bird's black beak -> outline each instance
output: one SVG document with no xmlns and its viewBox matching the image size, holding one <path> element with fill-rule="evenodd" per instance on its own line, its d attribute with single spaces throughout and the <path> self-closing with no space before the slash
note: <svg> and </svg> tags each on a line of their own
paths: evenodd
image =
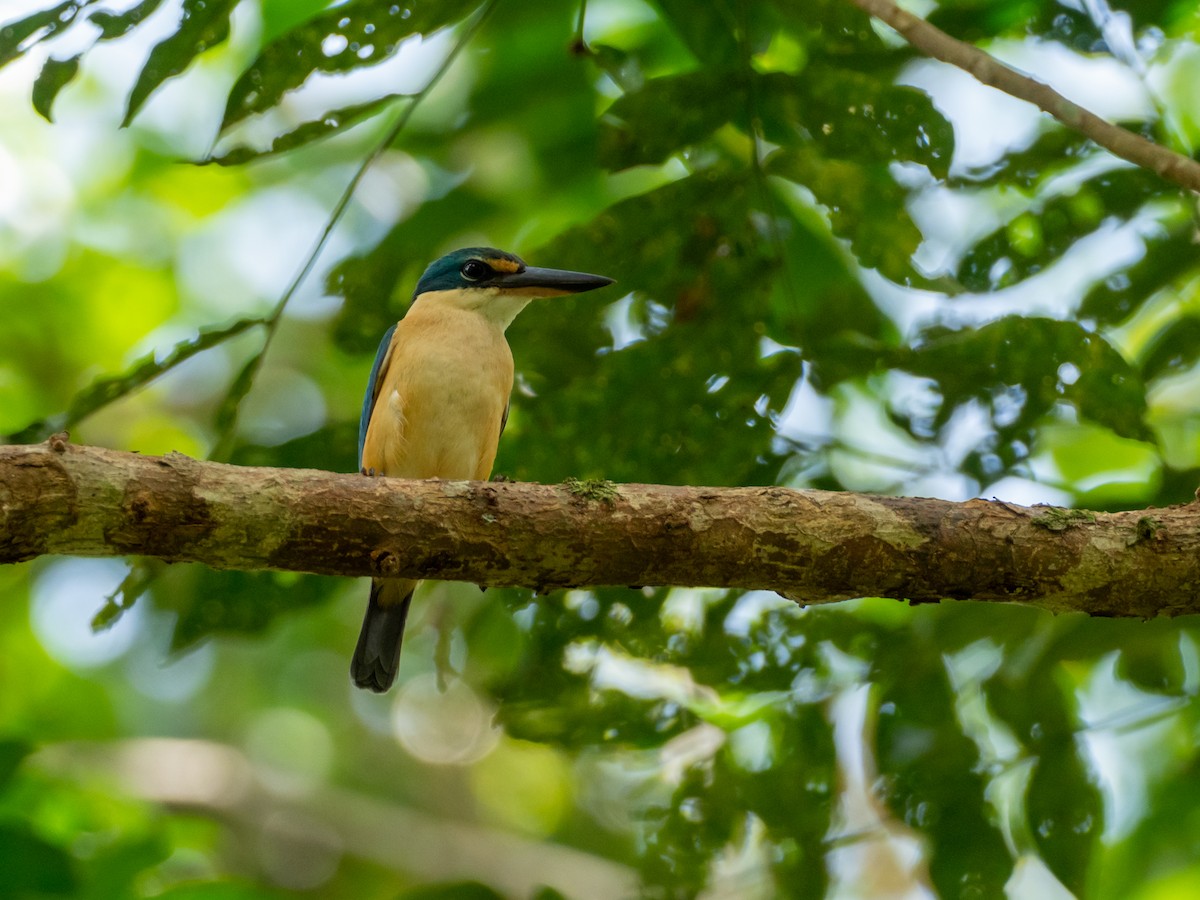
<svg viewBox="0 0 1200 900">
<path fill-rule="evenodd" d="M 614 279 L 603 276 L 573 271 L 534 267 L 526 267 L 523 271 L 503 275 L 497 280 L 501 289 L 528 289 L 531 293 L 537 291 L 546 291 L 548 295 L 581 293 L 603 287 L 614 283 Z"/>
</svg>

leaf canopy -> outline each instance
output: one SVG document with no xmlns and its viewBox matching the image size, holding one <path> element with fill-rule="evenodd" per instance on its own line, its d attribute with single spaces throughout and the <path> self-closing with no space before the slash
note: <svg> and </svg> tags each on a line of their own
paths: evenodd
<svg viewBox="0 0 1200 900">
<path fill-rule="evenodd" d="M 1191 501 L 1199 477 L 1200 272 L 1194 199 L 1153 173 L 1112 160 L 1080 135 L 931 65 L 846 0 L 613 3 L 143 0 L 122 7 L 71 0 L 0 23 L 0 65 L 28 60 L 32 116 L 6 123 L 0 143 L 37 187 L 0 198 L 0 431 L 29 442 L 69 427 L 75 440 L 224 457 L 237 464 L 352 470 L 362 384 L 380 336 L 403 313 L 424 265 L 449 249 L 486 243 L 519 252 L 532 263 L 598 272 L 618 280 L 610 291 L 535 303 L 508 331 L 519 375 L 496 470 L 515 478 L 811 487 L 1137 508 Z M 1200 884 L 1198 638 L 1194 621 L 1111 622 L 958 601 L 917 607 L 878 597 L 810 610 L 758 593 L 624 587 L 543 595 L 430 584 L 417 596 L 395 699 L 346 698 L 344 671 L 363 586 L 290 573 L 139 567 L 131 576 L 62 559 L 0 576 L 33 615 L 0 617 L 0 894 L 163 897 L 569 896 L 571 890 L 667 897 L 756 890 L 758 896 L 868 896 L 888 872 L 896 892 L 991 897 L 1019 890 L 1151 899 Z M 1192 87 L 1200 37 L 1193 3 L 1156 0 L 1110 11 L 1003 0 L 938 3 L 927 19 L 961 40 L 1051 63 L 1034 73 L 1163 144 L 1189 154 L 1200 139 Z M 244 772 L 268 773 L 251 800 L 163 797 L 152 778 L 190 760 L 236 785 Z M 452 833 L 465 858 L 511 861 L 487 871 L 453 869 L 418 838 Z M 94 645 L 66 635 L 115 586 Z M 332 219 L 311 276 L 281 304 L 285 284 Z M 85 166 L 72 167 L 68 131 L 88 124 Z M 179 111 L 183 85 L 203 108 Z M 209 820 L 175 811 L 193 800 Z M 115 793 L 105 771 L 135 785 Z"/>
</svg>

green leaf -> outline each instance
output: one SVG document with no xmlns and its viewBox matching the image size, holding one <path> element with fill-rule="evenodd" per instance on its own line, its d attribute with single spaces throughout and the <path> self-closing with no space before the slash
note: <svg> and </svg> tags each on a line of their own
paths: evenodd
<svg viewBox="0 0 1200 900">
<path fill-rule="evenodd" d="M 653 79 L 618 99 L 605 113 L 601 135 L 600 163 L 613 170 L 641 164 L 658 163 L 705 138 L 723 124 L 732 121 L 748 135 L 752 121 L 760 120 L 767 138 L 803 153 L 805 144 L 814 144 L 826 155 L 878 164 L 898 159 L 924 164 L 939 178 L 947 174 L 954 147 L 953 128 L 924 93 L 914 88 L 898 86 L 881 77 L 813 63 L 799 75 L 708 69 Z"/>
<path fill-rule="evenodd" d="M 80 11 L 98 0 L 66 0 L 58 5 L 33 14 L 23 19 L 0 26 L 0 68 L 28 51 L 32 46 L 60 35 L 70 28 L 77 19 Z"/>
<path fill-rule="evenodd" d="M 182 73 L 203 52 L 225 41 L 229 35 L 231 12 L 240 0 L 183 0 L 183 13 L 177 30 L 154 47 L 141 71 L 129 97 L 122 127 L 128 126 L 149 96 L 165 81 Z"/>
<path fill-rule="evenodd" d="M 734 839 L 736 820 L 741 818 L 734 789 L 734 781 L 721 754 L 710 766 L 695 765 L 688 771 L 666 807 L 651 810 L 649 821 L 644 829 L 641 864 L 643 880 L 659 888 L 659 895 L 670 897 L 696 897 L 709 882 L 711 862 Z"/>
<path fill-rule="evenodd" d="M 167 355 L 160 359 L 155 353 L 150 353 L 135 362 L 131 368 L 121 375 L 102 377 L 75 396 L 66 412 L 52 417 L 34 422 L 7 438 L 11 443 L 29 443 L 43 440 L 52 434 L 70 427 L 100 409 L 127 395 L 201 352 L 219 344 L 251 328 L 266 323 L 263 318 L 244 318 L 224 327 L 201 330 L 196 338 L 176 344 Z"/>
<path fill-rule="evenodd" d="M 969 291 L 991 291 L 1017 283 L 1045 269 L 1060 260 L 1073 245 L 1114 217 L 1129 218 L 1142 210 L 1148 200 L 1176 190 L 1153 173 L 1133 168 L 1124 168 L 1105 173 L 1084 183 L 1075 192 L 1039 201 L 1027 211 L 976 244 L 961 262 L 956 277 Z"/>
<path fill-rule="evenodd" d="M 442 884 L 421 886 L 407 889 L 398 895 L 398 900 L 504 900 L 504 895 L 487 885 L 476 880 Z"/>
<path fill-rule="evenodd" d="M 101 29 L 99 40 L 112 40 L 124 36 L 139 25 L 161 5 L 162 0 L 143 0 L 121 13 L 113 13 L 107 10 L 97 10 L 90 15 L 89 22 Z"/>
<path fill-rule="evenodd" d="M 201 883 L 191 882 L 172 885 L 165 890 L 154 895 L 155 900 L 283 900 L 285 894 L 252 884 L 236 881 L 215 881 Z"/>
<path fill-rule="evenodd" d="M 21 763 L 32 752 L 33 747 L 25 741 L 10 738 L 0 739 L 0 793 L 4 790 L 13 779 Z"/>
<path fill-rule="evenodd" d="M 590 271 L 605 272 L 615 258 L 622 261 L 618 275 L 620 288 L 642 292 L 675 310 L 677 320 L 691 321 L 723 309 L 721 288 L 742 292 L 739 306 L 751 310 L 752 284 L 761 291 L 765 277 L 771 274 L 770 249 L 750 220 L 750 182 L 742 175 L 708 170 L 617 203 L 586 224 L 568 230 L 537 251 L 537 257 L 569 261 Z"/>
<path fill-rule="evenodd" d="M 914 52 L 906 46 L 896 49 L 888 48 L 872 27 L 866 13 L 843 0 L 775 0 L 773 5 L 790 25 L 804 37 L 808 51 L 814 56 L 819 56 L 860 69 L 885 67 L 890 68 Z"/>
<path fill-rule="evenodd" d="M 828 222 L 807 203 L 799 203 L 794 191 L 774 182 L 766 186 L 777 194 L 782 216 L 777 232 L 777 251 L 782 259 L 781 270 L 774 275 L 770 299 L 771 316 L 765 319 L 768 335 L 782 344 L 801 347 L 803 356 L 813 364 L 812 376 L 818 384 L 827 385 L 875 371 L 881 350 L 897 341 L 893 329 L 864 289 L 857 273 L 851 271 L 843 248 L 830 238 Z"/>
<path fill-rule="evenodd" d="M 1187 663 L 1182 652 L 1178 629 L 1157 619 L 1142 624 L 1140 640 L 1122 639 L 1116 670 L 1117 677 L 1126 680 L 1143 692 L 1185 697 L 1189 693 Z M 1153 517 L 1146 517 L 1143 534 L 1154 528 Z"/>
<path fill-rule="evenodd" d="M 825 897 L 828 886 L 828 870 L 823 860 L 829 848 L 828 836 L 834 823 L 834 807 L 837 794 L 837 758 L 824 704 L 808 703 L 790 708 L 772 724 L 770 766 L 758 771 L 747 771 L 739 766 L 736 770 L 738 793 L 736 808 L 748 808 L 765 823 L 771 843 L 779 850 L 772 854 L 777 896 Z M 794 686 L 795 674 L 779 674 L 776 683 L 786 689 Z M 797 633 L 794 619 L 784 640 L 795 639 Z M 753 665 L 751 649 L 743 658 L 747 668 Z M 789 798 L 786 804 L 778 802 L 783 795 Z M 795 671 L 813 671 L 809 668 Z"/>
<path fill-rule="evenodd" d="M 595 166 L 588 163 L 596 153 L 595 71 L 585 56 L 569 51 L 579 6 L 573 0 L 556 0 L 548 4 L 528 3 L 502 4 L 474 38 L 472 61 L 478 68 L 478 83 L 470 98 L 470 128 L 488 144 L 488 134 L 511 135 L 524 147 L 522 155 L 538 174 L 535 184 L 521 178 L 518 196 L 512 192 L 504 199 L 531 214 L 542 212 L 538 192 L 552 192 L 555 197 L 595 197 L 601 183 Z M 431 136 L 435 142 L 426 144 L 431 155 L 438 156 L 444 146 L 444 138 Z M 483 228 L 485 224 L 472 221 L 471 228 Z M 413 147 L 412 133 L 405 145 Z"/>
<path fill-rule="evenodd" d="M 526 649 L 523 635 L 511 616 L 500 603 L 485 603 L 462 629 L 468 650 L 467 672 L 473 683 L 494 683 L 502 681 L 520 667 Z"/>
<path fill-rule="evenodd" d="M 1200 316 L 1190 315 L 1171 322 L 1152 339 L 1143 356 L 1141 370 L 1145 378 L 1149 380 L 1168 372 L 1183 372 L 1200 358 Z"/>
<path fill-rule="evenodd" d="M 972 42 L 989 37 L 1005 36 L 1022 37 L 1032 34 L 1043 34 L 1055 26 L 1057 36 L 1065 38 L 1067 42 L 1079 37 L 1086 45 L 1080 48 L 1091 51 L 1103 39 L 1082 9 L 1050 7 L 1038 3 L 1016 2 L 1009 0 L 953 0 L 940 5 L 929 13 L 926 20 L 960 40 Z"/>
<path fill-rule="evenodd" d="M 774 73 L 762 77 L 760 111 L 767 140 L 780 144 L 800 147 L 810 139 L 824 155 L 872 163 L 903 161 L 924 164 L 937 177 L 946 177 L 954 150 L 953 127 L 925 93 L 915 88 L 895 85 L 887 77 L 814 62 L 798 75 Z"/>
<path fill-rule="evenodd" d="M 318 120 L 305 122 L 288 132 L 273 139 L 269 147 L 261 150 L 246 146 L 239 146 L 204 162 L 225 166 L 242 164 L 252 160 L 280 154 L 346 129 L 377 114 L 388 107 L 394 100 L 408 95 L 388 94 L 370 101 L 327 112 Z"/>
<path fill-rule="evenodd" d="M 657 591 L 655 599 L 643 597 L 641 593 L 613 588 L 591 592 L 595 602 L 590 608 L 582 605 L 569 607 L 553 600 L 531 602 L 527 591 L 504 590 L 495 592 L 521 624 L 526 650 L 513 671 L 497 672 L 492 691 L 502 702 L 497 713 L 507 732 L 522 739 L 556 743 L 567 749 L 576 750 L 610 741 L 637 747 L 651 747 L 695 724 L 695 716 L 686 712 L 664 717 L 661 707 L 616 690 L 594 691 L 588 675 L 567 671 L 559 662 L 570 645 L 597 642 L 626 648 L 630 653 L 640 653 L 643 644 L 666 642 L 656 615 L 665 591 Z"/>
<path fill-rule="evenodd" d="M 1050 869 L 1076 896 L 1082 895 L 1083 881 L 1092 847 L 1103 829 L 1100 798 L 1080 759 L 1077 715 L 1072 691 L 1063 671 L 1063 661 L 1088 658 L 1104 652 L 1117 631 L 1108 623 L 1097 624 L 1082 614 L 1043 618 L 1038 629 L 997 674 L 983 685 L 991 710 L 1002 719 L 1036 762 L 1025 798 L 1026 834 L 1033 839 Z"/>
<path fill-rule="evenodd" d="M 1091 855 L 1103 830 L 1103 807 L 1099 793 L 1079 753 L 1078 739 L 1043 742 L 1027 793 L 1029 824 L 1042 856 L 1053 873 L 1077 896 L 1084 896 Z"/>
<path fill-rule="evenodd" d="M 152 830 L 149 834 L 124 836 L 97 849 L 80 868 L 81 880 L 88 885 L 88 897 L 101 898 L 111 898 L 135 896 L 135 884 L 151 875 L 149 870 L 163 862 L 171 853 L 172 849 L 164 833 Z"/>
<path fill-rule="evenodd" d="M 1029 431 L 1059 400 L 1073 402 L 1082 415 L 1124 437 L 1147 440 L 1145 388 L 1139 375 L 1101 335 L 1087 331 L 1076 323 L 1048 319 L 1010 316 L 976 329 L 955 330 L 933 329 L 918 348 L 897 352 L 895 362 L 902 369 L 937 380 L 944 400 L 934 420 L 934 428 L 945 424 L 958 405 L 972 397 L 999 412 L 998 430 L 1005 439 L 1029 442 Z M 991 449 L 1008 462 L 1014 462 L 1005 446 Z M 1068 374 L 1061 369 L 1070 363 L 1076 372 Z"/>
<path fill-rule="evenodd" d="M 635 55 L 619 48 L 600 43 L 591 43 L 589 48 L 592 60 L 612 78 L 614 82 L 627 94 L 640 89 L 646 80 L 639 58 Z"/>
<path fill-rule="evenodd" d="M 71 894 L 76 888 L 75 865 L 71 855 L 61 848 L 46 842 L 21 822 L 0 822 L 0 890 L 7 896 L 21 897 L 33 894 L 59 896 Z"/>
<path fill-rule="evenodd" d="M 888 805 L 899 819 L 928 838 L 930 876 L 940 897 L 963 896 L 964 885 L 979 896 L 1001 896 L 1013 863 L 985 804 L 985 785 L 977 747 L 963 734 L 957 722 L 953 694 L 940 656 L 922 638 L 903 631 L 892 631 L 872 649 L 872 680 L 879 685 L 878 762 Z"/>
<path fill-rule="evenodd" d="M 800 367 L 796 355 L 779 354 L 766 363 L 758 358 L 761 333 L 781 332 L 796 320 L 776 316 L 769 297 L 781 264 L 772 254 L 778 251 L 752 218 L 750 186 L 745 179 L 707 172 L 615 204 L 591 222 L 564 233 L 534 255 L 567 267 L 608 274 L 613 260 L 621 260 L 617 286 L 634 297 L 630 311 L 647 337 L 618 351 L 597 356 L 597 348 L 611 344 L 604 323 L 605 309 L 594 297 L 563 298 L 517 320 L 509 331 L 517 362 L 537 398 L 516 398 L 498 469 L 518 477 L 558 480 L 569 476 L 641 481 L 660 479 L 696 483 L 760 483 L 774 478 L 770 401 L 782 405 Z M 817 293 L 807 283 L 785 315 L 816 315 Z M 588 421 L 590 438 L 584 443 L 569 437 L 572 421 Z M 628 427 L 627 422 L 654 422 L 654 439 Z M 715 375 L 730 379 L 720 390 L 712 390 Z"/>
<path fill-rule="evenodd" d="M 1150 890 L 1160 891 L 1163 897 L 1185 896 L 1196 882 L 1197 869 L 1193 861 L 1195 854 L 1195 837 L 1200 827 L 1200 760 L 1197 756 L 1195 741 L 1178 740 L 1173 736 L 1167 740 L 1175 746 L 1168 749 L 1156 742 L 1154 755 L 1146 757 L 1171 767 L 1168 777 L 1149 779 L 1149 794 L 1139 806 L 1137 819 L 1128 823 L 1131 831 L 1118 839 L 1104 841 L 1103 851 L 1092 854 L 1093 871 L 1089 874 L 1087 896 L 1105 900 L 1122 900 Z M 1179 714 L 1180 725 L 1191 734 L 1197 734 L 1197 704 L 1193 701 Z"/>
<path fill-rule="evenodd" d="M 159 606 L 177 614 L 171 642 L 172 651 L 183 650 L 214 634 L 261 634 L 276 618 L 324 603 L 347 579 L 273 571 L 240 572 L 211 570 L 200 566 L 174 566 L 164 575 L 161 584 L 165 587 L 154 595 Z"/>
<path fill-rule="evenodd" d="M 1006 154 L 980 171 L 973 171 L 947 178 L 948 186 L 971 188 L 983 185 L 1001 185 L 1007 188 L 1031 189 L 1064 169 L 1077 164 L 1080 158 L 1094 152 L 1095 148 L 1089 139 L 1070 129 L 1051 121 L 1046 124 L 1045 129 L 1028 148 Z"/>
<path fill-rule="evenodd" d="M 231 455 L 230 462 L 235 465 L 269 467 L 320 469 L 356 473 L 356 446 L 358 431 L 358 420 L 332 424 L 306 435 L 277 445 L 267 446 L 249 444 L 238 446 Z"/>
<path fill-rule="evenodd" d="M 266 0 L 262 4 L 263 30 L 263 44 L 269 43 L 277 37 L 298 26 L 302 23 L 326 11 L 330 4 L 329 0 Z"/>
<path fill-rule="evenodd" d="M 81 53 L 68 59 L 60 60 L 51 58 L 47 60 L 33 85 L 32 100 L 35 110 L 48 121 L 52 121 L 52 106 L 60 91 L 74 78 L 78 71 Z"/>
<path fill-rule="evenodd" d="M 905 206 L 907 193 L 893 178 L 884 164 L 861 164 L 854 161 L 824 158 L 812 150 L 799 147 L 793 150 L 776 152 L 766 161 L 766 171 L 808 188 L 819 203 L 827 208 L 833 234 L 849 240 L 852 249 L 864 267 L 876 269 L 896 283 L 909 284 L 920 279 L 912 266 L 912 257 L 922 239 L 922 234 L 908 215 Z"/>
<path fill-rule="evenodd" d="M 706 70 L 652 79 L 641 87 L 618 98 L 605 113 L 601 122 L 599 162 L 611 171 L 638 165 L 659 163 L 708 136 L 726 122 L 741 116 L 745 109 L 745 90 L 737 74 Z M 664 110 L 671 110 L 670 117 L 664 117 Z"/>
<path fill-rule="evenodd" d="M 706 2 L 698 3 L 691 0 L 657 0 L 656 4 L 684 43 L 701 63 L 710 68 L 727 68 L 739 60 L 741 55 L 736 35 L 743 31 L 738 15 L 745 12 L 747 6 L 722 2 Z"/>
<path fill-rule="evenodd" d="M 1131 267 L 1110 277 L 1090 290 L 1085 296 L 1079 312 L 1081 318 L 1092 319 L 1105 326 L 1123 321 L 1141 308 L 1143 304 L 1161 290 L 1190 277 L 1196 266 L 1194 234 L 1194 225 L 1190 214 L 1171 222 L 1165 230 L 1148 237 L 1146 254 Z"/>
<path fill-rule="evenodd" d="M 262 112 L 276 105 L 286 93 L 300 86 L 313 72 L 340 73 L 379 64 L 394 55 L 403 40 L 415 34 L 425 34 L 459 22 L 475 6 L 471 0 L 408 0 L 402 3 L 391 0 L 352 0 L 305 22 L 267 45 L 231 89 L 221 127 L 223 131 L 250 115 Z"/>
<path fill-rule="evenodd" d="M 150 587 L 163 570 L 163 564 L 157 560 L 147 559 L 136 559 L 130 565 L 129 570 L 116 589 L 105 598 L 104 604 L 93 617 L 91 625 L 93 631 L 98 632 L 111 628 L 121 617 Z"/>
</svg>

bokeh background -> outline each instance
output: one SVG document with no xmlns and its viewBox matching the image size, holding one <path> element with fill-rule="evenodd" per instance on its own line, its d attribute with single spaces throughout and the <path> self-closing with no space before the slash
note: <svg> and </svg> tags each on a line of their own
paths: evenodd
<svg viewBox="0 0 1200 900">
<path fill-rule="evenodd" d="M 358 407 L 375 347 L 430 259 L 462 245 L 499 245 L 538 264 L 606 273 L 616 289 L 532 306 L 509 330 L 519 377 L 496 471 L 543 483 L 574 477 L 682 484 L 764 484 L 1115 509 L 1188 502 L 1200 480 L 1200 288 L 1195 197 L 1100 150 L 1032 108 L 919 55 L 843 0 L 420 2 L 293 0 L 4 0 L 0 5 L 0 434 L 28 442 L 67 426 L 75 442 L 252 464 L 353 470 Z M 365 582 L 281 573 L 224 573 L 119 560 L 46 559 L 0 570 L 0 897 L 688 897 L 1200 898 L 1200 628 L 1194 620 L 1106 621 L 968 601 L 918 607 L 879 597 L 804 609 L 771 594 L 688 589 L 531 593 L 429 583 L 417 595 L 397 689 L 382 698 L 353 690 L 345 673 L 366 597 Z M 911 8 L 1099 113 L 1190 156 L 1200 140 L 1200 18 L 1192 1 L 924 0 Z M 332 222 L 310 271 L 288 292 Z"/>
</svg>

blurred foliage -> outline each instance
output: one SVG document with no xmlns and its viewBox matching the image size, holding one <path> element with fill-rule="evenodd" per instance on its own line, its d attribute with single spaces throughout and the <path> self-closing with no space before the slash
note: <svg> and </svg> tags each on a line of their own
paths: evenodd
<svg viewBox="0 0 1200 900">
<path fill-rule="evenodd" d="M 403 5 L 359 0 L 326 11 L 291 30 L 266 46 L 231 88 L 221 128 L 227 128 L 248 116 L 265 111 L 279 103 L 286 92 L 298 88 L 315 72 L 330 73 L 344 72 L 381 62 L 395 54 L 401 42 L 412 35 L 431 32 L 456 22 L 472 9 L 472 3 L 459 1 L 434 3 L 424 0 Z"/>
<path fill-rule="evenodd" d="M 152 353 L 139 360 L 121 375 L 98 378 L 94 383 L 74 396 L 68 409 L 64 413 L 34 422 L 10 437 L 16 444 L 42 440 L 59 431 L 70 428 L 100 408 L 146 385 L 167 371 L 185 362 L 191 357 L 255 326 L 264 325 L 266 320 L 258 318 L 240 319 L 229 326 L 201 330 L 196 338 L 177 344 L 162 358 Z"/>
<path fill-rule="evenodd" d="M 448 249 L 480 243 L 515 249 L 534 262 L 612 275 L 615 290 L 536 304 L 509 329 L 519 377 L 496 471 L 546 483 L 572 477 L 683 484 L 773 484 L 1115 508 L 1189 502 L 1200 477 L 1200 283 L 1194 199 L 1030 111 L 1020 120 L 983 88 L 960 86 L 843 0 L 485 3 L 373 0 L 147 0 L 117 3 L 24 1 L 0 16 L 0 228 L 0 432 L 30 442 L 69 427 L 75 440 L 157 453 L 173 449 L 245 465 L 353 470 L 360 393 L 380 336 L 404 311 L 423 266 Z M 398 689 L 384 699 L 352 693 L 344 674 L 365 596 L 360 585 L 306 575 L 143 565 L 46 559 L 0 576 L 0 897 L 189 898 L 361 897 L 858 896 L 1031 897 L 1159 898 L 1200 892 L 1200 635 L 1193 621 L 1117 622 L 960 602 L 914 607 L 881 598 L 805 610 L 764 593 L 625 588 L 548 595 L 427 584 L 414 607 Z M 1200 19 L 1185 0 L 1116 4 L 1107 18 L 1070 6 L 1009 0 L 952 0 L 928 13 L 939 28 L 1002 53 L 1032 53 L 1017 64 L 1176 150 L 1195 150 Z M 277 304 L 332 216 L 333 228 L 309 278 Z M 343 214 L 332 215 L 354 169 L 379 152 Z"/>
</svg>

